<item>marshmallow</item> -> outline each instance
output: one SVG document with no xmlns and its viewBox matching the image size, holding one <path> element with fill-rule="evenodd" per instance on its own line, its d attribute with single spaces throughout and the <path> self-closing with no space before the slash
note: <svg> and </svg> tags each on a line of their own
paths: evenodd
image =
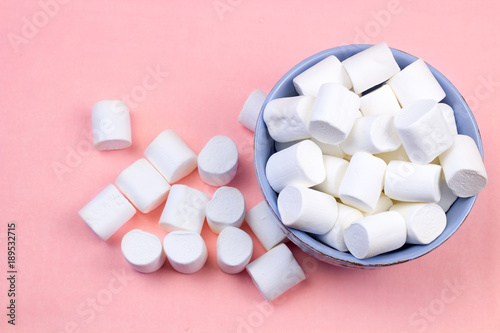
<svg viewBox="0 0 500 333">
<path fill-rule="evenodd" d="M 290 147 L 271 155 L 266 164 L 266 177 L 274 191 L 279 192 L 288 185 L 298 185 L 307 187 L 316 185 L 324 181 L 326 174 L 323 162 L 323 156 L 320 148 L 310 140 L 304 140 Z"/>
<path fill-rule="evenodd" d="M 359 219 L 363 218 L 363 214 L 359 210 L 340 203 L 338 205 L 338 216 L 336 221 L 333 227 L 330 231 L 325 234 L 321 235 L 314 236 L 320 241 L 327 245 L 336 249 L 339 251 L 346 252 L 348 251 L 347 247 L 344 241 L 344 231 L 350 224 Z"/>
<path fill-rule="evenodd" d="M 449 130 L 452 135 L 457 135 L 458 133 L 456 124 L 456 120 L 454 115 L 454 111 L 452 107 L 447 104 L 443 103 L 438 103 L 438 107 L 439 107 L 442 113 Z"/>
<path fill-rule="evenodd" d="M 263 118 L 267 126 L 270 135 L 275 141 L 284 142 L 299 140 L 311 137 L 309 136 L 308 125 L 309 119 L 315 100 L 315 98 L 311 96 L 296 96 L 292 97 L 287 97 L 271 100 L 266 106 L 264 110 Z"/>
<path fill-rule="evenodd" d="M 79 210 L 78 214 L 88 225 L 102 240 L 106 241 L 123 225 L 136 213 L 136 210 L 122 194 L 118 190 L 114 185 L 109 185 L 81 209 Z"/>
<path fill-rule="evenodd" d="M 394 160 L 388 164 L 385 177 L 384 192 L 390 198 L 395 200 L 411 202 L 439 202 L 441 195 L 439 185 L 439 180 L 441 176 L 441 166 L 432 164 L 423 165 L 414 163 Z"/>
<path fill-rule="evenodd" d="M 255 89 L 248 97 L 245 102 L 241 111 L 238 118 L 238 122 L 250 130 L 255 131 L 256 126 L 259 116 L 262 107 L 267 97 L 266 93 L 259 89 Z"/>
<path fill-rule="evenodd" d="M 305 279 L 305 274 L 295 259 L 292 253 L 285 244 L 279 244 L 254 261 L 247 265 L 246 269 L 255 285 L 261 294 L 267 301 L 271 301 Z"/>
<path fill-rule="evenodd" d="M 442 174 L 439 181 L 439 186 L 441 194 L 441 199 L 437 203 L 443 210 L 443 211 L 447 212 L 456 200 L 458 198 L 447 185 L 443 174 Z"/>
<path fill-rule="evenodd" d="M 174 183 L 191 173 L 197 166 L 197 156 L 173 130 L 165 130 L 157 136 L 147 148 L 144 153 L 145 156 L 149 161 L 169 183 Z"/>
<path fill-rule="evenodd" d="M 215 191 L 211 200 L 206 205 L 206 216 L 208 225 L 214 233 L 219 234 L 224 228 L 232 226 L 233 227 L 240 227 L 244 220 L 246 208 L 245 200 L 242 194 L 238 189 L 231 187 L 221 187 Z"/>
<path fill-rule="evenodd" d="M 374 115 L 383 114 L 395 115 L 401 108 L 397 99 L 394 93 L 389 85 L 385 84 L 379 88 L 365 95 L 361 96 L 360 101 L 360 110 L 364 116 L 370 116 Z"/>
<path fill-rule="evenodd" d="M 356 120 L 352 129 L 346 139 L 340 145 L 342 150 L 349 155 L 362 151 L 374 154 L 396 150 L 400 147 L 401 143 L 394 127 L 393 116 L 386 114 L 376 115 L 363 117 Z"/>
<path fill-rule="evenodd" d="M 395 75 L 387 82 L 395 94 L 402 107 L 405 107 L 418 100 L 425 99 L 430 99 L 436 102 L 440 102 L 446 95 L 443 89 L 432 73 L 427 65 L 422 59 L 418 59 Z"/>
<path fill-rule="evenodd" d="M 383 181 L 386 167 L 386 163 L 381 159 L 364 152 L 358 152 L 353 155 L 339 189 L 339 197 L 343 203 L 365 212 L 371 212 L 376 208 L 383 186 Z"/>
<path fill-rule="evenodd" d="M 262 201 L 247 212 L 245 220 L 257 238 L 267 251 L 286 239 L 286 235 L 279 226 L 280 222 L 277 219 L 265 201 Z"/>
<path fill-rule="evenodd" d="M 164 250 L 168 260 L 173 268 L 180 273 L 189 274 L 199 271 L 204 265 L 208 256 L 207 248 L 203 239 L 198 233 L 189 231 L 173 231 L 166 235 L 163 242 Z"/>
<path fill-rule="evenodd" d="M 376 205 L 374 210 L 372 212 L 368 213 L 364 212 L 363 215 L 364 216 L 374 215 L 383 212 L 388 211 L 393 205 L 393 201 L 383 193 L 381 193 L 381 194 Z"/>
<path fill-rule="evenodd" d="M 447 219 L 445 213 L 441 207 L 434 203 L 396 203 L 391 209 L 391 211 L 395 211 L 401 214 L 406 222 L 407 234 L 406 242 L 410 244 L 415 244 L 424 245 L 428 244 L 437 238 L 442 233 L 446 226 Z"/>
<path fill-rule="evenodd" d="M 98 150 L 110 150 L 128 148 L 131 144 L 131 129 L 129 109 L 125 102 L 114 100 L 113 101 L 105 100 L 96 103 L 92 108 L 92 123 L 94 147 Z"/>
<path fill-rule="evenodd" d="M 235 143 L 227 136 L 218 135 L 209 140 L 209 141 L 198 155 L 198 169 L 200 177 L 206 184 L 214 186 L 222 186 L 228 184 L 235 176 L 237 172 L 238 162 L 238 149 Z"/>
<path fill-rule="evenodd" d="M 447 185 L 456 196 L 461 197 L 469 197 L 477 194 L 487 185 L 487 176 L 481 155 L 474 141 L 471 137 L 464 135 L 456 135 L 453 139 L 453 145 L 441 155 L 439 157 L 443 170 Z"/>
<path fill-rule="evenodd" d="M 406 106 L 395 116 L 394 125 L 404 148 L 409 157 L 412 162 L 423 164 L 427 164 L 451 146 L 453 139 L 442 113 L 436 102 L 432 100 L 427 99 L 416 101 Z"/>
<path fill-rule="evenodd" d="M 359 94 L 385 81 L 400 71 L 400 69 L 385 41 L 364 50 L 346 59 L 342 63 L 352 82 L 354 91 L 355 93 Z"/>
<path fill-rule="evenodd" d="M 121 244 L 121 250 L 127 262 L 136 270 L 143 273 L 151 273 L 156 271 L 162 267 L 166 260 L 166 256 L 163 250 L 161 240 L 153 234 L 137 229 L 135 229 L 128 232 L 123 238 Z"/>
<path fill-rule="evenodd" d="M 340 146 L 341 145 L 333 145 L 324 143 L 312 138 L 309 139 L 314 142 L 321 150 L 323 155 L 327 155 L 342 158 L 346 155 L 345 154 L 342 150 Z M 275 141 L 275 149 L 276 151 L 280 151 L 293 145 L 303 140 L 299 140 L 297 141 L 283 142 L 279 142 Z"/>
<path fill-rule="evenodd" d="M 387 164 L 391 161 L 394 160 L 399 160 L 403 161 L 410 162 L 410 160 L 403 146 L 401 145 L 397 150 L 389 152 L 386 152 L 373 155 L 380 158 Z"/>
<path fill-rule="evenodd" d="M 141 158 L 128 167 L 120 173 L 115 182 L 120 191 L 131 201 L 133 205 L 143 213 L 147 213 L 158 207 L 166 199 L 171 186 L 152 165 L 145 159 Z"/>
<path fill-rule="evenodd" d="M 341 62 L 333 55 L 328 57 L 327 57 L 298 75 L 293 80 L 293 84 L 298 94 L 303 95 L 317 96 L 321 85 L 328 83 L 337 83 L 343 85 L 348 89 L 352 89 L 352 84 Z"/>
<path fill-rule="evenodd" d="M 310 116 L 309 125 L 308 129 L 311 136 L 321 142 L 335 145 L 340 143 L 346 138 L 350 131 L 358 114 L 360 102 L 358 96 L 340 84 L 332 83 L 328 83 L 321 86 Z"/>
<path fill-rule="evenodd" d="M 344 230 L 344 240 L 347 247 L 352 255 L 359 259 L 366 259 L 377 255 L 383 253 L 398 249 L 404 245 L 406 241 L 407 233 L 405 220 L 400 213 L 393 211 L 389 211 L 365 217 L 354 222 Z"/>
<path fill-rule="evenodd" d="M 253 251 L 253 243 L 251 237 L 244 231 L 235 227 L 228 227 L 221 231 L 221 232 L 217 238 L 217 261 L 220 268 L 223 272 L 230 274 L 237 274 L 244 270 L 251 258 Z"/>
<path fill-rule="evenodd" d="M 339 196 L 339 188 L 349 164 L 349 162 L 343 159 L 336 157 L 323 155 L 323 162 L 325 166 L 326 176 L 325 180 L 319 184 L 312 187 L 317 190 L 331 195 L 338 198 Z"/>
<path fill-rule="evenodd" d="M 166 203 L 159 221 L 159 226 L 168 231 L 179 230 L 193 231 L 194 232 L 201 233 L 205 216 L 205 212 L 206 206 L 210 198 L 207 194 L 196 189 L 183 185 L 177 184 L 172 186 Z"/>
<path fill-rule="evenodd" d="M 338 210 L 338 205 L 334 197 L 328 194 L 315 190 L 298 186 L 291 185 L 284 188 L 279 194 L 277 203 L 283 224 L 289 227 L 316 234 L 325 234 L 333 227 L 337 218 Z"/>
</svg>

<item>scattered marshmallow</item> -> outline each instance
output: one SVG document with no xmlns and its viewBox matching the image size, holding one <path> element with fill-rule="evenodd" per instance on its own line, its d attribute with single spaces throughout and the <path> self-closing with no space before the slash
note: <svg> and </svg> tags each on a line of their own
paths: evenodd
<svg viewBox="0 0 500 333">
<path fill-rule="evenodd" d="M 321 235 L 315 235 L 317 239 L 325 244 L 338 250 L 338 251 L 347 252 L 348 250 L 344 240 L 344 231 L 350 224 L 359 219 L 363 218 L 363 214 L 358 210 L 349 206 L 339 203 L 338 206 L 338 216 L 336 221 L 333 227 L 330 231 L 325 234 Z"/>
<path fill-rule="evenodd" d="M 205 217 L 205 212 L 206 206 L 210 198 L 207 194 L 196 189 L 180 184 L 174 184 L 171 188 L 167 201 L 159 221 L 159 226 L 168 231 L 179 230 L 193 231 L 194 232 L 201 233 Z"/>
<path fill-rule="evenodd" d="M 265 201 L 262 201 L 247 212 L 245 220 L 257 238 L 266 250 L 268 251 L 275 246 L 286 239 L 286 235 L 278 225 L 280 223 L 275 216 Z"/>
<path fill-rule="evenodd" d="M 455 116 L 454 115 L 454 111 L 452 107 L 447 104 L 443 103 L 438 103 L 438 105 L 442 113 L 449 130 L 452 135 L 457 135 L 458 133 Z"/>
<path fill-rule="evenodd" d="M 338 198 L 340 185 L 343 179 L 348 166 L 349 162 L 341 158 L 331 156 L 323 155 L 323 161 L 325 168 L 326 173 L 326 177 L 324 181 L 316 186 L 312 187 L 317 190 L 331 195 Z"/>
<path fill-rule="evenodd" d="M 453 204 L 457 199 L 458 198 L 447 185 L 443 174 L 442 174 L 439 181 L 439 186 L 441 194 L 441 198 L 437 204 L 446 212 L 450 209 Z"/>
<path fill-rule="evenodd" d="M 386 152 L 373 155 L 380 158 L 387 164 L 391 161 L 394 160 L 398 160 L 403 161 L 410 162 L 410 160 L 403 146 L 401 145 L 397 150 L 389 152 Z"/>
<path fill-rule="evenodd" d="M 488 180 L 482 157 L 476 144 L 471 137 L 464 135 L 457 135 L 453 137 L 453 143 L 451 147 L 439 156 L 446 182 L 448 186 L 457 197 L 469 197 L 478 194 L 486 185 Z"/>
<path fill-rule="evenodd" d="M 230 274 L 237 274 L 244 270 L 252 257 L 253 249 L 253 243 L 251 237 L 244 231 L 235 227 L 228 227 L 221 231 L 221 232 L 217 238 L 217 259 L 220 269 L 224 272 Z"/>
<path fill-rule="evenodd" d="M 166 258 L 160 239 L 156 235 L 137 229 L 135 229 L 128 232 L 123 238 L 121 244 L 121 250 L 127 262 L 136 270 L 143 273 L 151 273 L 156 271 L 164 265 Z"/>
<path fill-rule="evenodd" d="M 383 114 L 395 115 L 401 108 L 399 103 L 394 93 L 389 85 L 385 84 L 379 88 L 365 95 L 361 96 L 360 101 L 360 110 L 364 116 L 370 116 L 374 115 Z"/>
<path fill-rule="evenodd" d="M 219 234 L 224 228 L 232 226 L 233 227 L 240 227 L 245 217 L 245 213 L 246 209 L 245 200 L 241 192 L 237 189 L 233 187 L 221 187 L 215 191 L 211 200 L 206 205 L 206 216 L 208 225 L 214 233 Z"/>
<path fill-rule="evenodd" d="M 373 211 L 369 213 L 363 212 L 363 216 L 365 216 L 374 215 L 382 212 L 389 211 L 390 209 L 393 205 L 393 201 L 383 193 L 381 193 L 381 194 L 376 205 L 374 210 Z"/>
<path fill-rule="evenodd" d="M 96 103 L 92 108 L 92 119 L 93 139 L 94 147 L 98 150 L 110 150 L 128 148 L 131 144 L 131 129 L 129 109 L 125 102 L 114 100 L 104 100 Z"/>
<path fill-rule="evenodd" d="M 266 98 L 267 98 L 267 94 L 259 89 L 255 89 L 248 97 L 245 102 L 241 111 L 238 118 L 238 122 L 250 130 L 255 131 L 259 115 Z"/>
<path fill-rule="evenodd" d="M 199 271 L 205 264 L 208 256 L 207 247 L 202 237 L 198 233 L 189 231 L 173 231 L 166 235 L 163 242 L 164 250 L 168 260 L 173 268 L 180 273 L 189 274 Z"/>
<path fill-rule="evenodd" d="M 132 203 L 138 209 L 143 213 L 147 213 L 158 207 L 167 197 L 170 188 L 169 184 L 153 166 L 146 159 L 141 158 L 128 167 L 120 173 L 115 182 L 117 186 L 120 190 Z"/>
<path fill-rule="evenodd" d="M 130 203 L 118 190 L 114 185 L 110 184 L 105 188 L 95 197 L 81 209 L 79 210 L 78 214 L 88 225 L 102 240 L 106 241 L 123 225 L 136 214 L 136 210 Z"/>
<path fill-rule="evenodd" d="M 279 244 L 254 261 L 247 265 L 246 269 L 255 285 L 262 295 L 267 301 L 271 301 L 305 279 L 306 277 L 302 269 L 295 259 L 292 253 L 285 244 Z"/>
<path fill-rule="evenodd" d="M 228 184 L 235 176 L 237 172 L 238 162 L 238 149 L 233 140 L 226 136 L 218 135 L 209 140 L 209 141 L 198 155 L 198 169 L 200 177 L 206 184 L 214 186 L 222 186 Z"/>
</svg>

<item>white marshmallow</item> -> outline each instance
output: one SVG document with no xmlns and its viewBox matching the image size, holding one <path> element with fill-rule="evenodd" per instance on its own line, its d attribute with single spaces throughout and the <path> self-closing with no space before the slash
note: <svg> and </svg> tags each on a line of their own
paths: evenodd
<svg viewBox="0 0 500 333">
<path fill-rule="evenodd" d="M 344 252 L 348 251 L 347 247 L 344 241 L 344 231 L 350 224 L 359 219 L 363 218 L 363 214 L 358 210 L 349 206 L 339 203 L 338 206 L 338 216 L 336 221 L 333 227 L 330 231 L 325 234 L 315 236 L 317 239 L 325 244 L 338 250 Z"/>
<path fill-rule="evenodd" d="M 402 145 L 394 127 L 394 119 L 392 115 L 385 114 L 376 115 L 363 117 L 356 120 L 350 133 L 344 141 L 340 145 L 342 150 L 349 155 L 362 151 L 374 154 L 396 150 Z"/>
<path fill-rule="evenodd" d="M 444 151 L 451 146 L 453 139 L 442 113 L 436 102 L 432 100 L 427 99 L 416 101 L 405 107 L 395 116 L 394 123 L 396 130 L 408 156 L 412 162 L 423 164 L 429 163 Z"/>
<path fill-rule="evenodd" d="M 277 203 L 283 224 L 289 227 L 301 230 L 315 234 L 325 234 L 333 227 L 337 218 L 338 210 L 338 205 L 334 197 L 328 194 L 315 190 L 298 186 L 286 186 L 279 194 Z"/>
<path fill-rule="evenodd" d="M 323 162 L 323 156 L 320 148 L 310 140 L 304 140 L 290 147 L 271 155 L 266 164 L 266 176 L 271 187 L 277 192 L 279 192 L 288 185 L 298 185 L 307 187 L 316 185 L 324 181 L 326 174 Z"/>
<path fill-rule="evenodd" d="M 121 250 L 127 262 L 136 270 L 143 273 L 151 273 L 156 271 L 164 265 L 166 258 L 160 239 L 153 234 L 137 229 L 135 229 L 128 232 L 123 238 L 121 244 Z"/>
<path fill-rule="evenodd" d="M 238 189 L 231 187 L 221 187 L 215 191 L 211 200 L 206 205 L 206 216 L 208 225 L 214 233 L 219 234 L 224 228 L 232 226 L 233 227 L 240 227 L 244 220 L 246 208 L 245 200 L 242 194 Z"/>
<path fill-rule="evenodd" d="M 238 118 L 238 122 L 250 130 L 255 131 L 256 126 L 260 112 L 267 96 L 266 93 L 259 89 L 255 89 L 248 97 L 245 102 L 241 111 Z"/>
<path fill-rule="evenodd" d="M 346 155 L 345 154 L 342 150 L 340 146 L 341 145 L 333 145 L 324 143 L 319 141 L 314 138 L 311 137 L 310 140 L 314 142 L 321 150 L 323 154 L 323 155 L 327 155 L 342 158 Z M 281 142 L 275 141 L 275 149 L 277 152 L 289 147 L 303 140 L 297 140 L 299 141 Z"/>
<path fill-rule="evenodd" d="M 441 199 L 437 203 L 443 210 L 443 211 L 447 212 L 456 200 L 458 198 L 447 185 L 443 174 L 442 174 L 439 181 L 439 185 L 441 194 Z"/>
<path fill-rule="evenodd" d="M 418 100 L 425 99 L 431 99 L 439 103 L 446 95 L 446 94 L 432 73 L 427 65 L 422 59 L 418 59 L 395 75 L 387 82 L 394 92 L 399 101 L 401 106 L 405 107 Z"/>
<path fill-rule="evenodd" d="M 238 149 L 233 140 L 226 136 L 218 135 L 209 140 L 209 141 L 198 155 L 198 169 L 200 177 L 206 184 L 214 186 L 222 186 L 227 184 L 236 176 L 238 165 Z"/>
<path fill-rule="evenodd" d="M 168 260 L 173 268 L 180 273 L 189 274 L 199 271 L 205 264 L 208 256 L 207 247 L 202 237 L 198 233 L 189 231 L 173 231 L 166 235 L 163 242 L 164 250 Z"/>
<path fill-rule="evenodd" d="M 400 71 L 400 69 L 385 41 L 364 50 L 348 58 L 342 62 L 352 82 L 354 91 L 355 93 L 359 94 L 385 81 Z"/>
<path fill-rule="evenodd" d="M 338 198 L 340 185 L 343 179 L 348 166 L 349 162 L 343 159 L 336 157 L 331 156 L 323 155 L 323 162 L 325 166 L 326 176 L 325 180 L 321 183 L 312 187 L 317 190 L 331 195 Z"/>
<path fill-rule="evenodd" d="M 168 198 L 159 221 L 159 226 L 168 231 L 179 230 L 193 231 L 199 233 L 201 233 L 205 216 L 205 212 L 206 206 L 210 198 L 207 194 L 196 189 L 180 184 L 174 184 L 171 188 Z"/>
<path fill-rule="evenodd" d="M 248 265 L 246 269 L 255 285 L 261 294 L 267 301 L 271 301 L 305 279 L 306 277 L 303 271 L 295 259 L 292 253 L 285 244 L 279 244 Z"/>
<path fill-rule="evenodd" d="M 488 180 L 484 164 L 477 146 L 471 137 L 464 135 L 456 135 L 453 139 L 453 145 L 447 150 L 439 156 L 446 182 L 448 186 L 457 197 L 469 197 L 478 194 L 486 185 Z"/>
<path fill-rule="evenodd" d="M 432 164 L 423 165 L 414 163 L 394 160 L 388 164 L 385 177 L 384 192 L 390 198 L 395 200 L 411 202 L 439 202 L 441 195 L 439 185 L 439 180 L 441 176 L 441 166 Z"/>
<path fill-rule="evenodd" d="M 337 83 L 343 85 L 348 89 L 352 89 L 352 84 L 341 62 L 333 55 L 328 57 L 327 57 L 295 77 L 293 81 L 294 86 L 298 94 L 303 95 L 317 96 L 321 85 L 328 83 Z"/>
<path fill-rule="evenodd" d="M 110 150 L 128 148 L 131 144 L 131 129 L 129 109 L 125 102 L 114 100 L 104 100 L 96 103 L 92 108 L 92 123 L 94 147 L 99 150 Z"/>
<path fill-rule="evenodd" d="M 393 201 L 383 193 L 381 193 L 381 194 L 376 205 L 374 210 L 372 212 L 368 213 L 364 212 L 363 215 L 364 216 L 374 215 L 383 212 L 388 211 L 393 205 Z"/>
<path fill-rule="evenodd" d="M 235 227 L 228 227 L 221 231 L 221 232 L 217 238 L 217 261 L 220 268 L 223 272 L 230 274 L 237 274 L 244 270 L 246 266 L 249 262 L 252 256 L 253 250 L 253 243 L 251 237 L 244 231 Z"/>
<path fill-rule="evenodd" d="M 177 134 L 172 130 L 165 130 L 157 136 L 147 148 L 144 153 L 145 156 L 149 161 L 169 183 L 174 183 L 191 173 L 197 166 L 197 156 Z"/>
<path fill-rule="evenodd" d="M 265 201 L 262 201 L 247 212 L 246 217 L 246 221 L 257 238 L 267 251 L 286 239 L 286 235 L 278 225 L 280 223 L 275 216 Z"/>
<path fill-rule="evenodd" d="M 141 158 L 128 167 L 120 173 L 115 182 L 117 186 L 120 190 L 132 203 L 138 209 L 143 213 L 147 213 L 158 207 L 166 199 L 171 186 L 152 165 L 145 159 Z"/>
<path fill-rule="evenodd" d="M 353 155 L 339 189 L 339 197 L 343 203 L 368 213 L 375 209 L 379 199 L 383 186 L 386 164 L 383 160 L 367 153 L 363 152 L 358 152 Z"/>
<path fill-rule="evenodd" d="M 311 96 L 295 96 L 293 97 L 285 97 L 272 100 L 265 106 L 263 117 L 270 135 L 275 141 L 284 142 L 299 140 L 309 138 L 308 124 L 310 115 L 315 102 L 315 98 Z"/>
<path fill-rule="evenodd" d="M 447 104 L 443 103 L 438 103 L 438 105 L 442 113 L 449 130 L 452 135 L 457 135 L 458 133 L 455 116 L 454 115 L 454 111 L 452 107 Z"/>
<path fill-rule="evenodd" d="M 389 211 L 365 217 L 354 222 L 344 230 L 344 236 L 345 244 L 352 255 L 359 259 L 365 259 L 387 252 L 398 249 L 405 244 L 407 235 L 406 224 L 404 218 L 400 213 L 393 211 Z"/>
<path fill-rule="evenodd" d="M 114 185 L 109 185 L 81 209 L 79 210 L 78 214 L 88 225 L 102 240 L 106 241 L 123 225 L 136 214 L 136 210 L 130 203 L 118 190 Z"/>
<path fill-rule="evenodd" d="M 385 84 L 379 88 L 365 95 L 361 96 L 360 101 L 360 110 L 364 116 L 370 116 L 374 115 L 383 114 L 395 115 L 401 108 L 397 99 L 394 93 L 389 85 Z"/>
<path fill-rule="evenodd" d="M 380 158 L 387 164 L 391 161 L 394 160 L 399 160 L 403 161 L 410 162 L 410 160 L 403 146 L 401 145 L 397 150 L 389 152 L 386 152 L 373 155 Z"/>
<path fill-rule="evenodd" d="M 335 145 L 340 143 L 346 138 L 350 131 L 358 114 L 360 102 L 358 96 L 340 84 L 332 83 L 328 83 L 321 86 L 315 103 L 314 104 L 310 117 L 308 130 L 312 137 L 324 143 Z"/>
</svg>

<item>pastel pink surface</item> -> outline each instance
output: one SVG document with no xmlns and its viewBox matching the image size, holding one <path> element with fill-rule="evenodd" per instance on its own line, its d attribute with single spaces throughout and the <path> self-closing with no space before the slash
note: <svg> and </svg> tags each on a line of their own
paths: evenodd
<svg viewBox="0 0 500 333">
<path fill-rule="evenodd" d="M 17 318 L 15 327 L 7 324 L 7 279 L 0 278 L 0 332 L 35 332 L 280 332 L 284 331 L 395 332 L 500 332 L 500 268 L 498 164 L 500 160 L 498 135 L 500 92 L 500 48 L 495 33 L 500 27 L 498 2 L 430 1 L 228 1 L 62 1 L 58 6 L 43 6 L 56 0 L 4 2 L 0 3 L 0 185 L 0 240 L 1 276 L 7 276 L 7 224 L 16 221 Z M 237 122 L 238 114 L 248 94 L 256 87 L 268 92 L 288 69 L 310 55 L 338 45 L 387 41 L 388 45 L 420 57 L 442 72 L 468 100 L 481 130 L 489 182 L 463 226 L 445 244 L 424 257 L 408 263 L 374 271 L 349 270 L 320 263 L 290 245 L 308 279 L 269 305 L 265 302 L 245 272 L 232 277 L 219 270 L 216 258 L 216 237 L 205 224 L 202 234 L 210 251 L 206 266 L 193 276 L 176 273 L 168 264 L 154 274 L 139 274 L 128 265 L 120 252 L 120 240 L 127 231 L 139 228 L 163 238 L 167 233 L 157 226 L 163 205 L 147 215 L 138 213 L 107 242 L 101 241 L 76 213 L 130 164 L 142 156 L 146 147 L 162 130 L 173 128 L 197 154 L 213 135 L 224 134 L 236 141 L 240 152 L 240 170 L 230 185 L 238 188 L 245 196 L 249 209 L 262 200 L 252 165 L 253 134 Z M 91 106 L 102 99 L 126 99 L 131 110 L 133 146 L 124 150 L 99 152 L 90 147 Z M 216 188 L 202 184 L 196 171 L 180 182 L 212 194 Z M 246 224 L 242 228 L 252 235 L 255 245 L 253 260 L 265 252 Z"/>
</svg>

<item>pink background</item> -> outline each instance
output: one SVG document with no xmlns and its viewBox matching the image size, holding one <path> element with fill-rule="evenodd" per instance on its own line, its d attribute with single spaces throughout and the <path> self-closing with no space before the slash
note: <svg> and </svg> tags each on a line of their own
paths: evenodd
<svg viewBox="0 0 500 333">
<path fill-rule="evenodd" d="M 243 1 L 239 0 L 169 1 L 64 0 L 65 4 L 44 6 L 57 0 L 36 1 L 3 1 L 0 5 L 0 268 L 0 331 L 33 332 L 280 332 L 284 331 L 389 332 L 500 332 L 500 245 L 498 173 L 498 141 L 500 73 L 498 1 Z M 119 247 L 122 235 L 137 227 L 163 238 L 166 233 L 157 226 L 162 207 L 146 215 L 139 213 L 107 242 L 102 242 L 77 215 L 77 211 L 142 154 L 147 145 L 164 129 L 172 128 L 198 153 L 214 134 L 228 135 L 239 145 L 241 168 L 232 184 L 243 192 L 249 209 L 262 200 L 254 174 L 252 162 L 252 133 L 237 123 L 237 116 L 247 96 L 255 87 L 268 91 L 290 67 L 314 53 L 342 44 L 382 42 L 423 58 L 443 73 L 459 89 L 470 104 L 480 128 L 485 149 L 485 163 L 491 180 L 464 225 L 441 247 L 423 258 L 393 267 L 371 271 L 352 270 L 329 266 L 308 257 L 292 244 L 291 248 L 308 279 L 269 305 L 265 302 L 245 272 L 232 277 L 219 270 L 216 261 L 216 237 L 205 224 L 202 234 L 209 249 L 208 263 L 198 274 L 181 275 L 167 264 L 157 273 L 145 275 L 133 271 L 124 260 Z M 130 96 L 133 137 L 133 147 L 122 151 L 101 152 L 89 149 L 90 109 L 95 102 L 105 99 L 124 99 Z M 15 221 L 17 237 L 17 326 L 7 325 L 6 240 L 8 222 Z M 212 194 L 215 188 L 203 184 L 196 172 L 179 182 Z M 163 72 L 154 88 L 140 88 L 152 69 Z M 254 260 L 265 251 L 255 238 Z"/>
</svg>

